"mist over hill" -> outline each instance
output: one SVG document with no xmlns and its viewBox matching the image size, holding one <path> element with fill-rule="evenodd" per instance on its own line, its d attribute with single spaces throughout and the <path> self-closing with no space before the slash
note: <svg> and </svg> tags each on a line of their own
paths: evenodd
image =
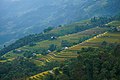
<svg viewBox="0 0 120 80">
<path fill-rule="evenodd" d="M 117 14 L 120 10 L 120 4 L 119 6 L 120 0 L 0 0 L 0 44 L 2 44 L 9 41 L 14 41 L 14 40 L 29 34 L 35 33 L 39 33 L 43 31 L 46 28 L 50 26 L 52 27 L 56 27 L 59 25 L 63 24 L 67 24 L 78 21 L 90 18 L 94 16 L 109 16 Z"/>
</svg>

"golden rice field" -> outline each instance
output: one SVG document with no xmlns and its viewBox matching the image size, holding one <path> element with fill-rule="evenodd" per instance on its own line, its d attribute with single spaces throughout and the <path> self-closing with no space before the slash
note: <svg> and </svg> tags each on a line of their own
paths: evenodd
<svg viewBox="0 0 120 80">
<path fill-rule="evenodd" d="M 26 80 L 43 80 L 44 76 L 48 75 L 50 72 L 51 71 L 46 71 L 41 73 L 40 73 L 36 75 L 32 76 Z"/>
</svg>

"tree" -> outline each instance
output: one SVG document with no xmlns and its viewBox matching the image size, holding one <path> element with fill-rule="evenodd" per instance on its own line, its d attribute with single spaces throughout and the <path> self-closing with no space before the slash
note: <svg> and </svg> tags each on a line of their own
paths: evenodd
<svg viewBox="0 0 120 80">
<path fill-rule="evenodd" d="M 49 27 L 46 29 L 44 29 L 44 33 L 51 31 L 53 28 L 54 27 Z"/>
<path fill-rule="evenodd" d="M 106 43 L 108 42 L 104 41 L 100 44 L 104 46 L 108 44 Z"/>
<path fill-rule="evenodd" d="M 50 46 L 49 44 L 49 50 L 52 51 L 56 50 L 56 45 L 55 44 L 51 44 Z"/>
<path fill-rule="evenodd" d="M 55 80 L 69 80 L 69 77 L 67 75 L 63 74 L 59 75 L 58 75 Z"/>
<path fill-rule="evenodd" d="M 32 42 L 28 44 L 30 45 L 28 46 L 32 46 L 30 47 L 37 45 L 33 42 Z"/>
<path fill-rule="evenodd" d="M 59 68 L 54 68 L 54 70 L 53 71 L 56 76 L 60 74 Z"/>
<path fill-rule="evenodd" d="M 71 44 L 66 40 L 62 40 L 61 42 L 61 46 L 64 47 L 69 47 Z"/>
<path fill-rule="evenodd" d="M 25 51 L 23 55 L 25 55 L 23 56 L 29 58 L 33 57 L 33 56 L 32 52 L 28 51 Z"/>
<path fill-rule="evenodd" d="M 55 80 L 52 74 L 49 73 L 48 75 L 44 76 L 43 80 Z"/>
</svg>

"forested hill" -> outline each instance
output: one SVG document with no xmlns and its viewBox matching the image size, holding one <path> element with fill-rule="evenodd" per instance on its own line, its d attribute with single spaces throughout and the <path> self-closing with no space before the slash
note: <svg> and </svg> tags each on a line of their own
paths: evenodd
<svg viewBox="0 0 120 80">
<path fill-rule="evenodd" d="M 2 44 L 9 41 L 12 42 L 15 40 L 13 39 L 17 39 L 26 35 L 33 33 L 39 33 L 49 26 L 55 27 L 59 25 L 65 24 L 69 24 L 69 23 L 78 21 L 90 18 L 94 16 L 104 16 L 108 15 L 109 16 L 114 15 L 119 12 L 120 7 L 119 2 L 120 4 L 120 0 L 0 0 L 0 44 Z"/>
</svg>

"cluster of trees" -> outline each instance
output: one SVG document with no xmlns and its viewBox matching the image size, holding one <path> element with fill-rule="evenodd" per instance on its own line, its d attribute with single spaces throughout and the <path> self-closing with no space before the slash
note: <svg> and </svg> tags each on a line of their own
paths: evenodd
<svg viewBox="0 0 120 80">
<path fill-rule="evenodd" d="M 70 47 L 72 45 L 66 40 L 62 40 L 61 43 L 61 47 Z"/>
<path fill-rule="evenodd" d="M 17 57 L 17 58 L 10 62 L 0 62 L 0 80 L 26 80 L 26 78 L 28 78 L 30 76 L 38 74 L 38 73 L 53 69 L 54 67 L 59 66 L 59 63 L 55 61 L 49 63 L 45 63 L 46 65 L 37 66 L 36 64 L 35 64 L 29 59 L 21 57 Z"/>
<path fill-rule="evenodd" d="M 113 18 L 115 17 L 93 17 L 95 18 L 91 18 L 91 21 L 94 26 L 104 27 L 108 27 L 104 24 L 106 24 L 116 19 Z"/>
<path fill-rule="evenodd" d="M 20 80 L 21 79 L 22 80 L 23 78 L 27 78 L 27 76 L 32 75 L 38 73 L 40 69 L 34 64 L 31 62 L 30 61 L 30 60 L 20 57 L 17 58 L 11 62 L 0 62 L 0 80 Z"/>
<path fill-rule="evenodd" d="M 119 54 L 120 50 L 120 45 L 115 45 L 111 44 L 100 48 L 94 48 L 88 47 L 90 48 L 85 48 L 81 49 L 79 54 L 81 55 L 76 58 L 78 59 L 73 59 L 69 61 L 66 61 L 65 64 L 63 64 L 58 68 L 54 70 L 53 69 L 54 74 L 50 74 L 46 76 L 44 80 L 62 80 L 60 79 L 65 80 L 119 80 L 120 78 L 120 61 L 119 56 L 120 58 L 120 52 Z"/>
<path fill-rule="evenodd" d="M 18 48 L 23 46 L 28 45 L 32 46 L 35 45 L 36 42 L 46 40 L 51 38 L 51 36 L 55 35 L 53 34 L 44 34 L 40 33 L 42 34 L 36 34 L 27 36 L 18 40 L 14 43 L 13 43 L 10 45 L 0 50 L 0 56 L 1 56 L 6 53 L 10 51 Z"/>
<path fill-rule="evenodd" d="M 29 58 L 36 56 L 33 54 L 35 53 L 33 53 L 29 51 L 25 51 L 23 54 L 24 57 Z"/>
<path fill-rule="evenodd" d="M 51 44 L 50 46 L 49 44 L 49 50 L 52 51 L 56 50 L 57 46 L 55 44 Z"/>
<path fill-rule="evenodd" d="M 112 21 L 118 20 L 119 22 L 120 18 L 120 14 L 116 14 L 118 15 L 108 17 L 104 16 L 106 17 L 94 17 L 90 19 L 92 20 L 90 20 L 93 25 L 95 26 L 104 27 L 108 27 L 104 24 L 111 22 Z"/>
<path fill-rule="evenodd" d="M 54 29 L 53 27 L 49 27 L 46 29 L 44 29 L 44 33 L 48 32 Z"/>
</svg>

